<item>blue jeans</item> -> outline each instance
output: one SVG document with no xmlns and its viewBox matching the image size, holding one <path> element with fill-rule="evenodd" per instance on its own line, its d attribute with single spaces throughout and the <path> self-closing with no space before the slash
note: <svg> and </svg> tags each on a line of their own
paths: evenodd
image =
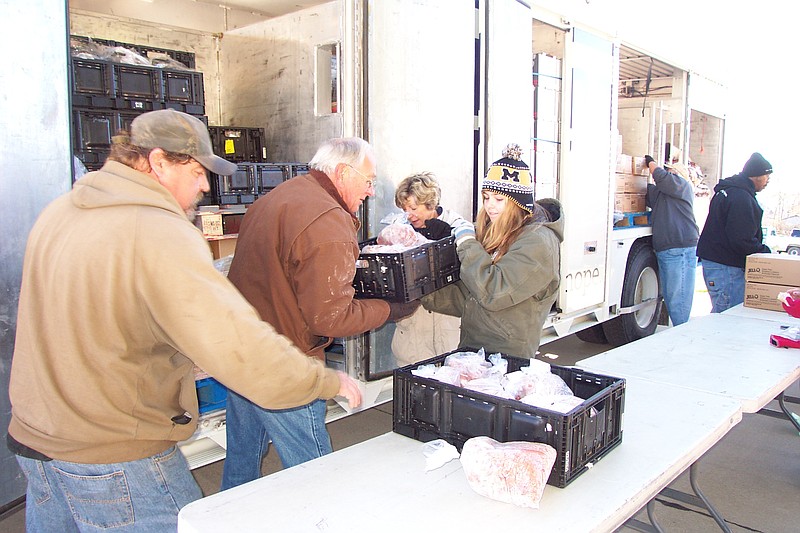
<svg viewBox="0 0 800 533">
<path fill-rule="evenodd" d="M 330 438 L 325 425 L 326 400 L 317 400 L 304 406 L 283 410 L 270 410 L 261 408 L 243 397 L 229 390 L 226 407 L 226 428 L 227 448 L 223 471 L 221 490 L 234 487 L 261 477 L 261 468 L 263 457 L 269 452 L 270 440 L 277 451 L 283 467 L 288 468 L 322 456 L 332 452 Z"/>
<path fill-rule="evenodd" d="M 744 299 L 745 280 L 744 269 L 713 262 L 702 258 L 703 277 L 712 302 L 712 313 L 720 313 L 736 305 L 743 303 Z"/>
<path fill-rule="evenodd" d="M 17 460 L 27 479 L 26 506 L 26 531 L 48 533 L 95 532 L 101 529 L 112 528 L 114 532 L 159 532 L 176 530 L 178 513 L 183 506 L 203 496 L 189 469 L 186 460 L 175 445 L 164 452 L 141 460 L 109 464 L 84 464 L 56 460 L 43 461 L 17 456 Z"/>
<path fill-rule="evenodd" d="M 695 283 L 695 276 L 697 260 L 696 255 L 696 247 L 687 247 L 683 248 L 674 248 L 655 252 L 659 268 L 659 278 L 661 282 L 662 292 L 672 324 L 676 326 L 688 321 L 691 313 Z"/>
</svg>

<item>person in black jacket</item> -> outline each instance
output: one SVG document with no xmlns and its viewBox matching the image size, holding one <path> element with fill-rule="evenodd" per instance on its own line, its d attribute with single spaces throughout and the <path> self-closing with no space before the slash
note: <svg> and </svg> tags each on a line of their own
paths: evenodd
<svg viewBox="0 0 800 533">
<path fill-rule="evenodd" d="M 650 155 L 645 155 L 645 164 L 652 176 L 654 183 L 648 184 L 646 200 L 648 206 L 652 208 L 653 245 L 659 268 L 659 278 L 662 288 L 662 292 L 672 324 L 676 326 L 688 322 L 692 307 L 695 282 L 696 262 L 696 247 L 699 233 L 694 214 L 693 206 L 694 190 L 687 170 L 680 162 L 660 168 Z"/>
<path fill-rule="evenodd" d="M 719 313 L 744 301 L 744 273 L 746 258 L 750 254 L 764 252 L 769 253 L 770 249 L 763 243 L 762 224 L 763 211 L 754 196 L 766 187 L 773 171 L 771 164 L 758 152 L 752 154 L 744 166 L 742 172 L 719 182 L 714 188 L 715 194 L 711 201 L 708 215 L 697 246 L 697 254 L 701 261 L 704 279 L 712 302 L 712 312 Z"/>
</svg>

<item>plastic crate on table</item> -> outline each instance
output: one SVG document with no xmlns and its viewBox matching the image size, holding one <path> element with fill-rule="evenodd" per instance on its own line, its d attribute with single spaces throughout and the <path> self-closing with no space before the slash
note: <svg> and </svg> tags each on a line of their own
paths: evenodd
<svg viewBox="0 0 800 533">
<path fill-rule="evenodd" d="M 209 377 L 201 379 L 195 381 L 200 415 L 208 412 L 225 408 L 227 395 L 227 388 L 213 378 Z"/>
<path fill-rule="evenodd" d="M 552 446 L 558 453 L 547 484 L 563 488 L 621 442 L 625 387 L 625 379 L 592 373 L 576 368 L 551 365 L 551 371 L 563 379 L 576 396 L 585 401 L 565 414 L 516 401 L 486 394 L 431 379 L 413 375 L 411 371 L 423 364 L 442 365 L 448 353 L 393 371 L 393 431 L 424 442 L 442 438 L 460 449 L 470 437 L 487 436 L 501 442 L 518 441 L 541 442 Z M 504 356 L 508 361 L 508 373 L 530 364 L 527 359 Z"/>
<path fill-rule="evenodd" d="M 455 253 L 455 243 L 452 235 L 402 252 L 388 253 L 361 253 L 357 262 L 356 273 L 353 284 L 358 298 L 378 298 L 395 302 L 408 302 L 417 299 L 459 279 L 460 264 Z M 360 248 L 377 243 L 375 238 L 359 244 Z"/>
</svg>

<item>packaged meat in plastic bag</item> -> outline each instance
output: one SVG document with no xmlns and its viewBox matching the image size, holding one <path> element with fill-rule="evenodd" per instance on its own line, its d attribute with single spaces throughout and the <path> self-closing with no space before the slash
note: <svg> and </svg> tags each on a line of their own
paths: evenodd
<svg viewBox="0 0 800 533">
<path fill-rule="evenodd" d="M 487 376 L 488 377 L 474 379 L 466 382 L 463 386 L 463 388 L 502 398 L 510 399 L 514 399 L 501 385 L 499 377 Z"/>
<path fill-rule="evenodd" d="M 524 367 L 520 370 L 506 374 L 501 382 L 503 386 L 511 395 L 517 399 L 532 395 L 544 396 L 561 395 L 573 395 L 572 391 L 563 379 L 549 371 L 545 373 L 539 372 L 525 372 Z"/>
<path fill-rule="evenodd" d="M 415 230 L 410 224 L 390 224 L 381 230 L 377 237 L 376 241 L 378 245 L 401 245 L 409 248 L 418 246 L 430 241 Z"/>
<path fill-rule="evenodd" d="M 524 507 L 538 509 L 548 479 L 556 459 L 557 453 L 555 449 L 547 444 L 527 442 L 513 442 L 501 443 L 488 437 L 481 436 L 468 439 L 462 449 L 460 460 L 468 482 L 473 491 L 481 495 L 496 500 Z"/>
<path fill-rule="evenodd" d="M 547 395 L 531 394 L 520 399 L 521 402 L 530 405 L 565 414 L 583 403 L 585 399 L 572 395 Z M 594 416 L 596 413 L 593 408 L 590 412 L 590 416 Z"/>
<path fill-rule="evenodd" d="M 461 383 L 462 385 L 471 380 L 483 377 L 492 365 L 490 362 L 486 361 L 484 349 L 480 349 L 479 352 L 459 352 L 448 355 L 444 361 L 444 365 L 450 367 L 457 369 L 461 375 Z"/>
</svg>

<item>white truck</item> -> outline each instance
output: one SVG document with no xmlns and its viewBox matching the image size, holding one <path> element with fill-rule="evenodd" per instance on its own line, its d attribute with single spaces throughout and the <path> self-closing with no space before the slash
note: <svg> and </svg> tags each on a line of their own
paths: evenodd
<svg viewBox="0 0 800 533">
<path fill-rule="evenodd" d="M 61 64 L 46 65 L 59 75 L 40 75 L 56 124 L 44 132 L 46 144 L 61 148 L 64 187 L 69 187 L 69 129 L 68 50 L 62 50 L 69 34 L 192 52 L 205 83 L 205 110 L 209 124 L 264 128 L 269 161 L 309 161 L 320 141 L 334 136 L 362 136 L 376 148 L 379 173 L 376 196 L 364 205 L 365 239 L 376 235 L 381 218 L 394 210 L 394 186 L 409 173 L 428 169 L 438 175 L 443 191 L 442 204 L 468 217 L 477 212 L 481 176 L 509 142 L 528 147 L 527 160 L 535 176 L 537 197 L 555 196 L 563 203 L 566 221 L 559 298 L 545 325 L 542 343 L 577 332 L 581 339 L 618 345 L 652 334 L 659 320 L 659 282 L 649 226 L 614 227 L 615 166 L 618 153 L 640 156 L 649 153 L 660 162 L 677 148 L 684 163 L 689 159 L 699 164 L 712 182 L 719 178 L 725 115 L 720 107 L 722 87 L 691 71 L 548 10 L 515 0 L 438 1 L 378 0 L 330 0 L 310 1 L 240 0 L 221 3 L 184 0 L 156 3 L 145 0 L 69 0 L 66 12 L 52 0 L 31 0 L 12 14 L 8 26 L 24 26 L 32 12 L 47 11 L 48 40 Z M 390 372 L 394 364 L 390 348 L 392 325 L 373 333 L 344 341 L 343 365 L 365 383 L 365 408 L 391 398 Z M 64 86 L 52 92 L 49 86 L 60 81 Z M 221 427 L 220 419 L 206 424 Z M 2 79 L 13 79 L 10 69 Z"/>
</svg>

